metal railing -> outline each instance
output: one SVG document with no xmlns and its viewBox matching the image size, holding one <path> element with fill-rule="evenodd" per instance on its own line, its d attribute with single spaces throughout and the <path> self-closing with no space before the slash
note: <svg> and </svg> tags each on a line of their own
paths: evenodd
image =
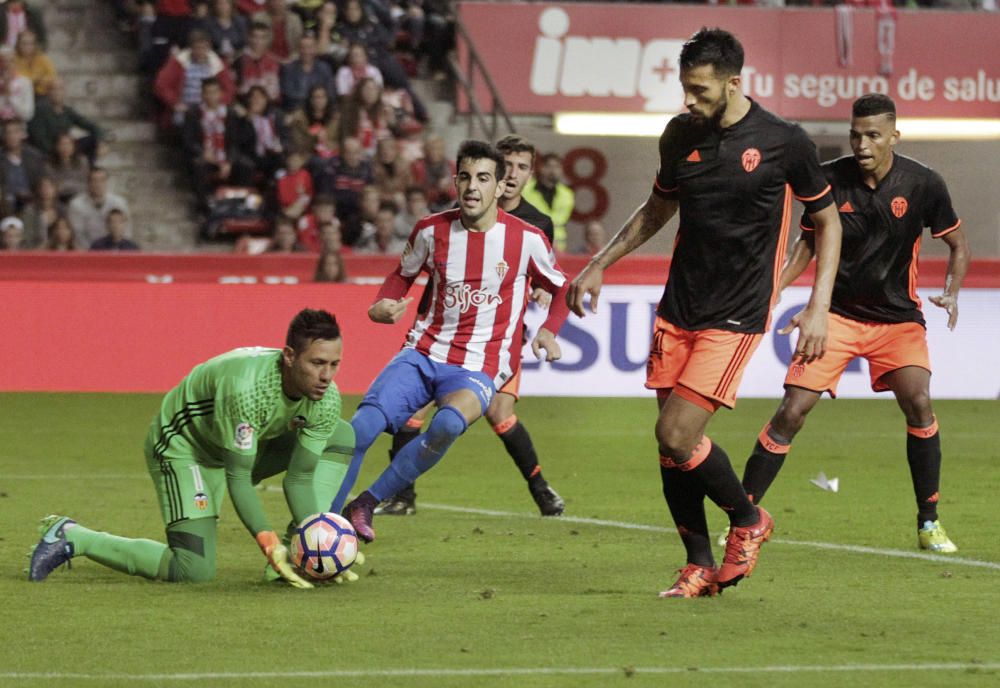
<svg viewBox="0 0 1000 688">
<path fill-rule="evenodd" d="M 456 83 L 467 100 L 469 112 L 466 114 L 469 138 L 473 138 L 477 123 L 487 140 L 494 141 L 498 139 L 501 119 L 506 128 L 506 133 L 515 133 L 515 128 L 510 116 L 503 104 L 499 92 L 478 53 L 461 19 L 455 16 L 456 44 L 464 48 L 468 63 L 463 66 L 453 55 L 449 59 L 449 64 Z M 476 94 L 477 78 L 487 88 L 493 105 L 488 112 L 482 107 Z"/>
</svg>

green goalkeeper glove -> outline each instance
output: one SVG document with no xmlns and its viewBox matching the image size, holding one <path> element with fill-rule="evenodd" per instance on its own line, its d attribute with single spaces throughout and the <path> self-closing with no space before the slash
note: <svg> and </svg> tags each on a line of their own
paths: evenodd
<svg viewBox="0 0 1000 688">
<path fill-rule="evenodd" d="M 365 564 L 365 558 L 362 552 L 358 551 L 355 561 L 350 568 L 337 575 L 332 578 L 333 582 L 339 585 L 356 582 L 359 578 L 358 574 L 353 571 L 354 567 Z"/>
<path fill-rule="evenodd" d="M 281 575 L 281 577 L 297 588 L 304 589 L 310 589 L 315 587 L 297 574 L 289 560 L 287 547 L 281 543 L 275 531 L 262 531 L 256 535 L 256 541 L 267 558 L 272 568 Z"/>
</svg>

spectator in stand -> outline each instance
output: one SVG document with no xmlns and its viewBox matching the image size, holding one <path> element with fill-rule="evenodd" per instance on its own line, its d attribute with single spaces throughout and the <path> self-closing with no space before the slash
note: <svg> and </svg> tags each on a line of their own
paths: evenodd
<svg viewBox="0 0 1000 688">
<path fill-rule="evenodd" d="M 326 251 L 321 254 L 317 263 L 316 271 L 314 277 L 314 282 L 337 283 L 343 283 L 347 281 L 346 269 L 342 254 L 338 251 Z"/>
<path fill-rule="evenodd" d="M 247 43 L 248 25 L 247 19 L 243 16 L 234 12 L 233 0 L 212 0 L 211 13 L 206 24 L 206 29 L 211 39 L 213 49 L 226 63 L 231 65 L 244 49 Z"/>
<path fill-rule="evenodd" d="M 328 61 L 332 68 L 336 69 L 344 62 L 347 52 L 348 42 L 341 33 L 338 21 L 338 4 L 332 0 L 326 0 L 317 11 L 316 20 L 317 50 L 321 58 Z"/>
<path fill-rule="evenodd" d="M 292 0 L 292 10 L 299 15 L 305 30 L 309 30 L 314 29 L 317 20 L 316 17 L 318 10 L 323 3 L 323 0 Z"/>
<path fill-rule="evenodd" d="M 320 235 L 320 227 L 325 224 L 334 223 L 340 224 L 336 216 L 336 205 L 332 196 L 328 194 L 317 194 L 313 199 L 309 213 L 301 217 L 297 230 L 299 242 L 310 252 L 322 252 L 322 239 Z"/>
<path fill-rule="evenodd" d="M 236 8 L 243 16 L 251 16 L 265 9 L 266 5 L 266 0 L 236 0 Z"/>
<path fill-rule="evenodd" d="M 284 162 L 284 147 L 282 143 L 282 119 L 272 106 L 263 87 L 254 85 L 248 93 L 246 119 L 252 131 L 253 143 L 250 158 L 252 162 L 254 176 L 268 180 L 272 179 Z"/>
<path fill-rule="evenodd" d="M 247 153 L 252 147 L 253 134 L 247 121 L 239 116 L 234 109 L 225 105 L 220 84 L 216 79 L 209 77 L 201 82 L 201 102 L 187 110 L 182 133 L 183 146 L 190 163 L 195 192 L 198 196 L 202 208 L 207 208 L 210 196 L 219 185 L 236 186 L 248 186 L 252 179 L 253 165 Z"/>
<path fill-rule="evenodd" d="M 19 0 L 7 0 L 4 7 L 0 12 L 0 46 L 6 48 L 13 49 L 20 33 L 26 30 L 30 30 L 34 32 L 43 49 L 47 42 L 46 28 L 40 11 Z"/>
<path fill-rule="evenodd" d="M 362 189 L 358 202 L 357 212 L 346 220 L 342 226 L 343 239 L 346 244 L 354 248 L 369 244 L 376 232 L 375 223 L 379 208 L 382 202 L 377 188 L 373 184 Z"/>
<path fill-rule="evenodd" d="M 46 239 L 47 229 L 57 218 L 64 214 L 65 210 L 64 204 L 60 202 L 57 192 L 57 188 L 52 178 L 47 176 L 42 176 L 37 180 L 32 200 L 21 210 L 20 217 L 24 223 L 25 241 L 27 245 L 33 247 L 42 245 Z"/>
<path fill-rule="evenodd" d="M 427 121 L 426 110 L 414 92 L 406 72 L 392 50 L 395 38 L 396 28 L 391 11 L 376 2 L 368 2 L 366 6 L 358 0 L 346 0 L 343 9 L 343 20 L 341 24 L 341 34 L 350 43 L 360 43 L 366 47 L 368 59 L 379 71 L 385 86 L 392 88 L 402 88 L 408 92 L 412 100 L 420 121 Z M 377 16 L 378 21 L 371 20 L 365 13 L 365 6 Z"/>
<path fill-rule="evenodd" d="M 415 161 L 412 166 L 412 178 L 414 184 L 425 189 L 429 205 L 433 212 L 438 212 L 452 207 L 457 199 L 457 195 L 453 181 L 456 173 L 454 161 L 445 156 L 445 146 L 443 137 L 433 135 L 426 138 L 424 144 L 424 157 Z"/>
<path fill-rule="evenodd" d="M 231 72 L 224 62 L 212 49 L 208 34 L 194 29 L 189 36 L 189 48 L 173 53 L 156 76 L 153 92 L 170 113 L 171 121 L 175 126 L 180 126 L 183 122 L 188 109 L 201 103 L 201 85 L 203 80 L 210 78 L 216 79 L 221 89 L 221 101 L 224 105 L 232 102 L 235 92 L 235 86 Z"/>
<path fill-rule="evenodd" d="M 325 159 L 336 153 L 339 134 L 340 119 L 335 100 L 331 97 L 330 93 L 324 86 L 316 85 L 310 89 L 307 99 L 300 108 L 291 114 L 288 119 L 288 147 L 300 150 L 310 150 L 315 155 Z"/>
<path fill-rule="evenodd" d="M 91 166 L 86 157 L 78 151 L 76 143 L 69 131 L 57 136 L 55 147 L 49 156 L 48 171 L 54 181 L 59 198 L 65 202 L 86 188 Z"/>
<path fill-rule="evenodd" d="M 106 221 L 107 234 L 94 241 L 90 247 L 90 251 L 137 251 L 141 248 L 136 243 L 125 236 L 128 225 L 128 219 L 123 211 L 119 209 L 113 209 L 107 214 Z"/>
<path fill-rule="evenodd" d="M 273 233 L 271 242 L 268 252 L 275 253 L 284 253 L 303 252 L 305 249 L 298 243 L 295 222 L 292 218 L 280 215 L 275 220 Z"/>
<path fill-rule="evenodd" d="M 29 78 L 17 74 L 14 64 L 12 52 L 3 48 L 0 52 L 0 120 L 5 121 L 12 119 L 18 119 L 25 122 L 30 121 L 34 115 L 35 109 L 34 86 Z"/>
<path fill-rule="evenodd" d="M 554 237 L 553 248 L 560 251 L 566 250 L 566 226 L 570 219 L 575 205 L 575 195 L 572 189 L 561 181 L 563 161 L 561 157 L 553 152 L 542 156 L 542 166 L 537 176 L 528 181 L 522 194 L 523 198 L 552 219 L 554 227 Z"/>
<path fill-rule="evenodd" d="M 592 220 L 585 225 L 583 235 L 583 244 L 577 249 L 576 253 L 584 255 L 594 255 L 602 249 L 607 242 L 606 230 L 601 222 L 597 220 Z"/>
<path fill-rule="evenodd" d="M 60 215 L 48 226 L 47 233 L 47 237 L 42 247 L 44 250 L 55 251 L 76 251 L 80 250 L 76 240 L 75 233 L 71 224 L 66 216 Z"/>
<path fill-rule="evenodd" d="M 422 187 L 416 186 L 409 186 L 405 192 L 405 204 L 397 219 L 396 237 L 406 240 L 418 221 L 431 214 L 428 204 L 426 191 Z"/>
<path fill-rule="evenodd" d="M 449 55 L 455 48 L 455 18 L 452 5 L 452 0 L 423 0 L 425 16 L 424 31 L 424 39 L 420 49 L 427 57 L 427 69 L 435 80 L 445 79 L 450 70 Z"/>
<path fill-rule="evenodd" d="M 359 213 L 361 193 L 365 187 L 373 183 L 374 179 L 371 162 L 364 158 L 360 142 L 353 137 L 344 138 L 341 148 L 341 154 L 328 181 L 328 186 L 321 187 L 322 191 L 332 192 L 335 199 L 339 218 L 347 225 L 350 219 Z M 345 235 L 350 236 L 351 232 L 345 229 Z"/>
<path fill-rule="evenodd" d="M 282 66 L 280 80 L 283 109 L 288 113 L 304 105 L 313 87 L 322 87 L 329 95 L 335 92 L 333 74 L 328 64 L 317 59 L 317 49 L 315 36 L 305 33 L 300 39 L 298 45 L 298 57 Z"/>
<path fill-rule="evenodd" d="M 306 155 L 302 151 L 293 150 L 287 154 L 285 169 L 278 173 L 276 188 L 276 194 L 280 212 L 285 216 L 296 221 L 308 212 L 315 192 L 311 174 L 305 168 Z"/>
<path fill-rule="evenodd" d="M 4 122 L 2 140 L 3 154 L 0 164 L 0 187 L 3 191 L 3 200 L 8 209 L 19 210 L 32 199 L 33 191 L 38 181 L 45 173 L 45 161 L 41 153 L 26 143 L 25 127 L 20 120 L 15 119 Z"/>
<path fill-rule="evenodd" d="M 0 248 L 5 251 L 18 251 L 23 250 L 29 247 L 24 239 L 24 226 L 22 221 L 16 216 L 8 216 L 0 220 L 0 235 L 2 235 L 2 241 L 0 241 Z"/>
<path fill-rule="evenodd" d="M 65 103 L 66 84 L 60 77 L 53 82 L 47 98 L 39 100 L 34 117 L 28 122 L 28 133 L 30 142 L 45 154 L 50 155 L 54 152 L 59 136 L 70 132 L 83 134 L 78 139 L 74 138 L 77 148 L 86 155 L 91 162 L 101 155 L 105 146 L 105 134 L 99 126 Z"/>
<path fill-rule="evenodd" d="M 350 255 L 354 252 L 351 247 L 344 245 L 342 231 L 342 225 L 338 219 L 333 221 L 321 224 L 319 229 L 320 233 L 321 248 L 321 252 L 336 252 L 345 256 Z"/>
<path fill-rule="evenodd" d="M 253 15 L 253 21 L 268 25 L 271 29 L 271 35 L 270 52 L 281 61 L 286 61 L 291 57 L 294 47 L 298 45 L 303 32 L 302 22 L 298 15 L 288 10 L 285 0 L 267 0 L 264 10 Z"/>
<path fill-rule="evenodd" d="M 398 207 L 405 205 L 405 191 L 412 184 L 411 165 L 400 155 L 400 148 L 396 140 L 390 136 L 378 140 L 376 154 L 373 167 L 375 184 L 378 188 L 383 201 L 392 201 Z"/>
<path fill-rule="evenodd" d="M 47 95 L 57 77 L 57 72 L 50 58 L 39 49 L 37 38 L 34 32 L 29 29 L 21 32 L 17 38 L 13 60 L 15 71 L 32 82 L 36 96 L 43 96 Z"/>
<path fill-rule="evenodd" d="M 362 43 L 351 43 L 348 48 L 346 61 L 338 70 L 336 76 L 336 92 L 339 97 L 346 98 L 352 95 L 357 90 L 356 86 L 366 79 L 374 81 L 381 91 L 383 80 L 380 70 L 369 62 L 367 50 Z"/>
<path fill-rule="evenodd" d="M 385 255 L 401 255 L 408 240 L 396 237 L 397 207 L 392 201 L 382 201 L 378 208 L 373 225 L 374 232 L 365 236 L 362 241 L 355 248 L 357 253 Z"/>
<path fill-rule="evenodd" d="M 373 158 L 379 140 L 393 137 L 388 122 L 387 110 L 381 100 L 381 88 L 374 80 L 367 78 L 360 81 L 349 99 L 345 103 L 341 120 L 342 136 L 355 138 L 360 142 L 365 156 L 369 159 Z"/>
<path fill-rule="evenodd" d="M 280 84 L 280 63 L 269 51 L 271 32 L 270 27 L 264 24 L 254 22 L 250 29 L 248 39 L 248 47 L 235 63 L 236 72 L 239 83 L 239 94 L 246 95 L 252 87 L 257 86 L 264 88 L 270 101 L 274 103 L 280 102 L 281 95 Z"/>
<path fill-rule="evenodd" d="M 140 32 L 140 60 L 143 71 L 155 74 L 163 65 L 172 51 L 186 44 L 193 26 L 193 7 L 190 0 L 155 0 L 152 10 L 148 9 L 149 2 L 145 3 L 141 9 L 143 28 Z M 144 35 L 148 27 L 148 36 Z"/>
<path fill-rule="evenodd" d="M 100 167 L 94 167 L 89 172 L 87 190 L 74 197 L 68 205 L 68 216 L 70 224 L 76 232 L 77 242 L 80 248 L 85 249 L 95 240 L 104 235 L 105 231 L 107 214 L 116 209 L 123 211 L 129 217 L 129 205 L 123 197 L 108 191 L 108 172 Z M 126 228 L 126 235 L 130 237 L 130 229 Z"/>
</svg>

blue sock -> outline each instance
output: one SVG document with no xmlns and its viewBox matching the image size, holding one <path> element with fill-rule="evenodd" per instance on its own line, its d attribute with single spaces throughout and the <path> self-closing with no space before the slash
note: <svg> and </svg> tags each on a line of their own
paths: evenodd
<svg viewBox="0 0 1000 688">
<path fill-rule="evenodd" d="M 434 416 L 426 432 L 420 435 L 400 450 L 390 464 L 368 490 L 379 501 L 393 496 L 435 465 L 451 445 L 468 428 L 463 413 L 451 406 L 443 406 Z"/>
<path fill-rule="evenodd" d="M 374 442 L 380 433 L 386 429 L 388 424 L 384 415 L 377 407 L 369 405 L 361 405 L 350 422 L 355 434 L 355 447 L 350 464 L 339 489 L 330 506 L 330 511 L 334 513 L 341 513 L 347 497 L 357 480 L 366 451 Z"/>
</svg>

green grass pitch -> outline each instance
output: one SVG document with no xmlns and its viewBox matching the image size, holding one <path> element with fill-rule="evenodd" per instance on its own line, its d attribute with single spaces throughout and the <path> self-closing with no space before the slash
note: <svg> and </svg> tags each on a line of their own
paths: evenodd
<svg viewBox="0 0 1000 688">
<path fill-rule="evenodd" d="M 222 514 L 217 580 L 203 585 L 171 585 L 127 577 L 80 558 L 41 584 L 28 584 L 22 571 L 41 515 L 62 512 L 93 528 L 162 540 L 162 526 L 141 456 L 142 441 L 159 396 L 2 394 L 0 398 L 0 581 L 4 640 L 0 647 L 0 686 L 258 686 L 269 685 L 518 686 L 705 686 L 710 682 L 744 686 L 1000 686 L 1000 537 L 996 526 L 1000 467 L 1000 401 L 936 401 L 945 452 L 941 516 L 960 552 L 947 558 L 923 556 L 916 548 L 913 499 L 905 456 L 904 421 L 893 401 L 823 400 L 796 442 L 781 476 L 765 501 L 778 524 L 753 576 L 717 599 L 657 600 L 683 562 L 683 551 L 661 499 L 653 433 L 653 400 L 523 399 L 517 410 L 535 440 L 546 475 L 567 501 L 567 519 L 541 519 L 511 461 L 484 421 L 474 426 L 418 485 L 418 515 L 380 518 L 358 584 L 301 591 L 261 582 L 262 557 L 228 505 Z M 720 412 L 708 431 L 728 451 L 739 473 L 760 427 L 775 409 L 774 400 L 742 400 L 734 412 Z M 387 462 L 385 437 L 371 451 L 359 485 L 367 485 Z M 270 488 L 260 494 L 275 524 L 288 518 L 282 494 Z M 820 470 L 840 480 L 839 493 L 823 492 L 809 482 Z M 722 513 L 709 504 L 713 533 L 723 526 Z"/>
</svg>

